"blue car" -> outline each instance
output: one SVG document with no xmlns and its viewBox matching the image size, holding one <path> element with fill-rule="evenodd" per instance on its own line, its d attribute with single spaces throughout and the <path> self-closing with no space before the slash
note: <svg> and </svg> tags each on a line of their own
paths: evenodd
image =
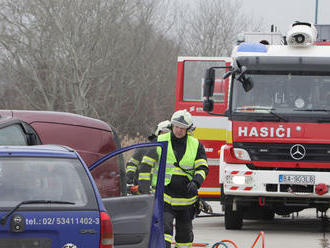
<svg viewBox="0 0 330 248">
<path fill-rule="evenodd" d="M 27 146 L 0 146 L 0 247 L 13 248 L 97 248 L 111 248 L 115 247 L 130 248 L 144 248 L 165 247 L 163 232 L 163 221 L 162 216 L 165 154 L 168 144 L 159 142 L 131 146 L 107 155 L 88 169 L 81 157 L 75 151 L 68 147 L 53 145 Z M 106 160 L 113 159 L 125 162 L 125 152 L 148 146 L 161 146 L 162 154 L 156 193 L 155 194 L 106 198 L 101 198 L 95 183 L 89 170 L 97 171 Z"/>
</svg>

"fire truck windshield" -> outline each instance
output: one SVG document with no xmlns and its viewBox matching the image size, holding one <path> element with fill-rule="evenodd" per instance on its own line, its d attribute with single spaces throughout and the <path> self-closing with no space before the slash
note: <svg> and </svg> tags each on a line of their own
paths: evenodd
<svg viewBox="0 0 330 248">
<path fill-rule="evenodd" d="M 273 115 L 274 112 L 284 115 L 296 115 L 304 113 L 306 115 L 323 115 L 330 111 L 330 73 L 304 72 L 285 72 L 260 71 L 256 72 L 249 72 L 245 74 L 253 80 L 253 88 L 247 92 L 244 90 L 241 82 L 234 80 L 232 94 L 232 102 L 231 106 L 233 115 L 237 114 L 241 115 L 255 113 L 266 114 Z"/>
</svg>

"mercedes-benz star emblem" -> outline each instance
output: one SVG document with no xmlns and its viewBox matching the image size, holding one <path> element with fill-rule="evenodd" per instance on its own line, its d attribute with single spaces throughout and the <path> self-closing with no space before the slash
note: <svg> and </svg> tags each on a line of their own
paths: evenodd
<svg viewBox="0 0 330 248">
<path fill-rule="evenodd" d="M 296 160 L 300 160 L 304 158 L 306 154 L 306 150 L 305 147 L 299 144 L 297 144 L 293 145 L 290 149 L 290 154 L 292 158 Z"/>
</svg>

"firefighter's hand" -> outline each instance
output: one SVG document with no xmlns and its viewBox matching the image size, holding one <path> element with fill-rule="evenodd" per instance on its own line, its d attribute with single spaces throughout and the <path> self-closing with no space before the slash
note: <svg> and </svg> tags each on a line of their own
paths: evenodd
<svg viewBox="0 0 330 248">
<path fill-rule="evenodd" d="M 197 195 L 198 193 L 198 188 L 197 184 L 193 181 L 192 181 L 187 184 L 187 188 L 188 192 L 194 195 Z"/>
<path fill-rule="evenodd" d="M 139 194 L 150 194 L 150 186 L 146 184 L 139 184 L 138 190 Z"/>
<path fill-rule="evenodd" d="M 138 195 L 139 193 L 138 189 L 138 185 L 131 185 L 133 186 L 129 186 L 129 192 L 133 195 Z"/>
</svg>

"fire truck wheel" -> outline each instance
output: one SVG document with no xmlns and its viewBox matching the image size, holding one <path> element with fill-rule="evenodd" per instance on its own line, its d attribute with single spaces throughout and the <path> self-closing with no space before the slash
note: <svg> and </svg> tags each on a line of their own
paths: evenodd
<svg viewBox="0 0 330 248">
<path fill-rule="evenodd" d="M 225 228 L 229 230 L 238 230 L 242 228 L 243 220 L 242 210 L 235 211 L 233 211 L 231 206 L 226 206 L 225 209 Z"/>
<path fill-rule="evenodd" d="M 265 209 L 262 213 L 262 219 L 265 220 L 273 220 L 275 216 L 275 214 L 273 210 L 269 209 Z"/>
</svg>

